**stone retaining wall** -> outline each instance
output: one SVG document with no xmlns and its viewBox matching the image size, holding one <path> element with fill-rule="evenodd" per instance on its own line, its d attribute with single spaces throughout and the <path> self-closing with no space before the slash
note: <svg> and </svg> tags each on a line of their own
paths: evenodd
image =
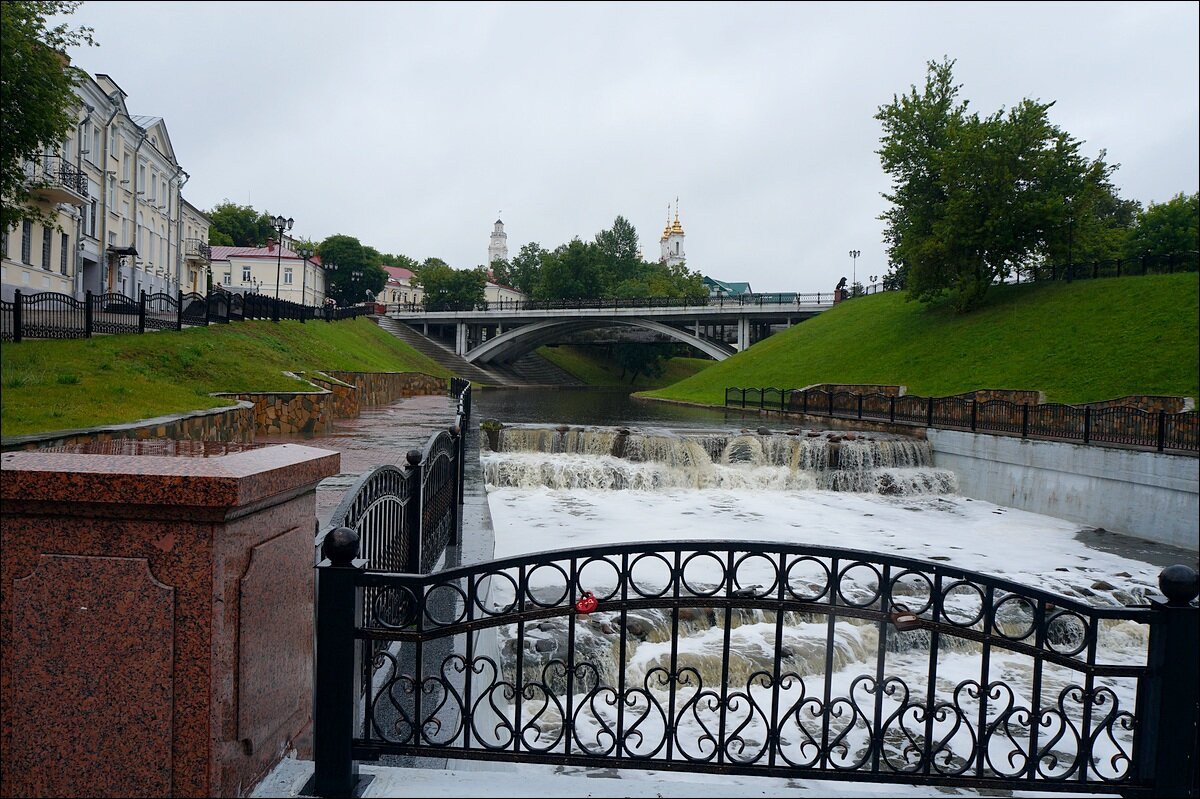
<svg viewBox="0 0 1200 799">
<path fill-rule="evenodd" d="M 327 389 L 314 392 L 295 392 L 216 394 L 216 396 L 228 396 L 253 403 L 255 432 L 269 435 L 299 433 L 327 434 L 332 430 L 334 415 L 333 393 Z"/>
<path fill-rule="evenodd" d="M 255 432 L 255 403 L 248 401 L 240 401 L 234 406 L 154 418 L 125 424 L 4 438 L 2 447 L 4 451 L 37 449 L 125 439 L 164 439 L 253 443 Z"/>
<path fill-rule="evenodd" d="M 351 372 L 327 370 L 323 373 L 358 388 L 360 401 L 364 405 L 382 405 L 404 397 L 440 394 L 448 391 L 448 383 L 446 378 L 435 377 L 420 373 L 374 372 Z"/>
<path fill-rule="evenodd" d="M 117 425 L 4 438 L 0 446 L 2 450 L 29 450 L 119 439 L 165 439 L 253 443 L 256 434 L 325 433 L 331 432 L 334 418 L 356 418 L 364 406 L 387 404 L 403 397 L 442 394 L 448 390 L 448 380 L 420 373 L 383 372 L 379 373 L 332 371 L 301 376 L 315 385 L 316 391 L 216 393 L 212 395 L 237 399 L 237 406 L 161 417 Z"/>
</svg>

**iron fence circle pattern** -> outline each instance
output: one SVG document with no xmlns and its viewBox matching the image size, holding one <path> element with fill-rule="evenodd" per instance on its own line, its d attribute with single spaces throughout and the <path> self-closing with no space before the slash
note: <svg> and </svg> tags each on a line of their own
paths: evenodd
<svg viewBox="0 0 1200 799">
<path fill-rule="evenodd" d="M 428 656 L 420 676 L 392 656 L 377 658 L 364 747 L 373 752 L 470 757 L 476 751 L 547 758 L 536 762 L 596 764 L 614 756 L 650 767 L 712 765 L 780 775 L 784 768 L 853 776 L 899 774 L 953 778 L 984 786 L 1002 781 L 1127 783 L 1133 776 L 1129 751 L 1137 720 L 1111 682 L 1144 674 L 1146 666 L 1100 662 L 1094 643 L 1102 619 L 1149 622 L 1146 609 L 1094 608 L 1067 597 L 934 563 L 847 550 L 768 543 L 659 542 L 541 553 L 427 574 L 367 574 L 362 589 L 396 583 L 416 605 L 455 606 L 453 613 L 411 612 L 404 630 L 368 623 L 371 634 L 422 647 L 488 629 L 508 630 L 514 645 L 495 655 L 472 644 L 441 657 Z M 815 624 L 825 637 L 817 655 L 828 661 L 853 637 L 879 639 L 860 674 L 835 668 L 813 675 L 792 652 L 795 631 Z M 693 650 L 667 640 L 641 668 L 630 668 L 628 657 L 658 637 L 636 632 L 658 611 L 668 629 L 706 618 L 717 646 L 707 667 Z M 989 652 L 996 665 L 978 667 L 976 677 L 939 679 L 938 663 L 952 640 Z M 1011 657 L 1026 658 L 1038 673 L 1059 675 L 1036 695 L 1017 694 L 1005 676 Z M 774 650 L 761 665 L 744 668 L 737 630 L 761 628 Z M 920 677 L 894 672 L 892 640 L 911 647 L 930 674 Z M 891 625 L 891 609 L 905 602 L 918 618 L 917 629 L 903 631 Z M 573 604 L 586 591 L 594 592 L 600 606 L 585 616 Z"/>
</svg>

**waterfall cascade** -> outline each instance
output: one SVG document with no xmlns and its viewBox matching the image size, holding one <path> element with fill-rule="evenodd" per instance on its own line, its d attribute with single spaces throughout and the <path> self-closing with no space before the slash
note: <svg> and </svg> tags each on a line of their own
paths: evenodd
<svg viewBox="0 0 1200 799">
<path fill-rule="evenodd" d="M 898 436 L 815 431 L 708 433 L 643 432 L 624 428 L 580 428 L 536 426 L 508 426 L 487 431 L 490 450 L 482 453 L 486 482 L 491 486 L 528 488 L 543 486 L 556 489 L 633 490 L 697 489 L 828 490 L 902 495 L 954 493 L 957 484 L 952 472 L 933 468 L 930 446 L 926 441 Z"/>
</svg>

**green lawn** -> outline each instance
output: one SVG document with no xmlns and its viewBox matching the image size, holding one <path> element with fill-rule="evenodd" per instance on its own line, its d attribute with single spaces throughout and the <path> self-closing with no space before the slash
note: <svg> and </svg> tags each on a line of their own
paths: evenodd
<svg viewBox="0 0 1200 799">
<path fill-rule="evenodd" d="M 602 386 L 622 386 L 634 389 L 653 389 L 670 385 L 693 375 L 716 363 L 710 359 L 677 357 L 666 360 L 664 374 L 656 377 L 640 376 L 631 384 L 627 376 L 622 380 L 620 367 L 601 357 L 592 348 L 567 345 L 541 347 L 536 351 L 540 355 L 589 385 Z"/>
<path fill-rule="evenodd" d="M 72 340 L 34 340 L 0 344 L 0 433 L 8 436 L 117 423 L 231 404 L 230 400 L 208 396 L 209 392 L 312 390 L 310 385 L 285 376 L 281 372 L 326 369 L 373 371 L 412 371 L 447 377 L 446 370 L 386 332 L 368 318 L 331 323 L 251 321 L 157 333 L 103 336 Z"/>
<path fill-rule="evenodd" d="M 1199 396 L 1198 275 L 1190 273 L 1051 284 L 995 287 L 989 293 L 983 308 L 958 316 L 947 307 L 908 302 L 900 292 L 855 299 L 754 345 L 746 351 L 666 388 L 643 393 L 648 396 L 721 406 L 725 387 L 762 387 L 797 388 L 819 383 L 903 384 L 911 394 L 940 396 L 982 388 L 1042 390 L 1048 401 L 1070 403 L 1096 401 L 1132 394 Z"/>
</svg>

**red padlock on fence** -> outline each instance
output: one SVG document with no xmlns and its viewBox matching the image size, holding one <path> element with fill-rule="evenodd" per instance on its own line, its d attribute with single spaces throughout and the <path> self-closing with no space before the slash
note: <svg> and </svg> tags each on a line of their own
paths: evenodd
<svg viewBox="0 0 1200 799">
<path fill-rule="evenodd" d="M 585 591 L 575 604 L 576 611 L 581 614 L 588 614 L 594 611 L 598 606 L 598 602 L 593 593 L 589 591 Z"/>
</svg>

